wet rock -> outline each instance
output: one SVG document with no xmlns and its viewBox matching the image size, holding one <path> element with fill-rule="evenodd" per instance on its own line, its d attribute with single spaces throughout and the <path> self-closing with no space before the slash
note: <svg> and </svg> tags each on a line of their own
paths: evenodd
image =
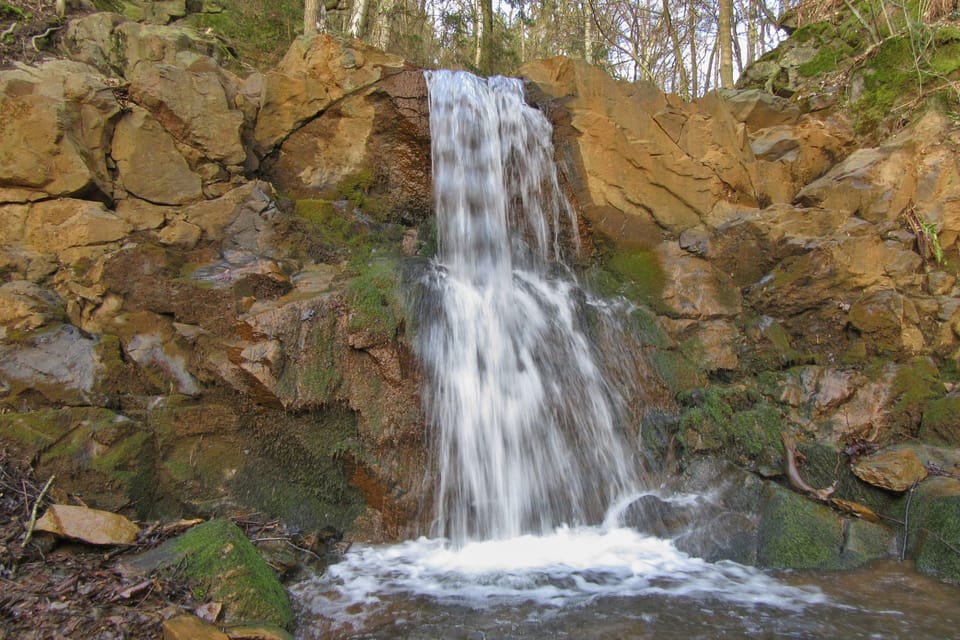
<svg viewBox="0 0 960 640">
<path fill-rule="evenodd" d="M 188 579 L 195 580 L 206 593 L 208 599 L 224 603 L 223 618 L 227 624 L 254 621 L 265 621 L 287 629 L 293 623 L 293 611 L 286 593 L 274 574 L 239 528 L 229 520 L 211 520 L 133 559 L 125 560 L 122 566 L 126 573 L 145 575 L 164 568 L 180 571 Z"/>
<path fill-rule="evenodd" d="M 960 443 L 960 395 L 951 395 L 944 398 L 933 400 L 928 404 L 923 414 L 919 436 L 925 440 L 955 446 Z"/>
<path fill-rule="evenodd" d="M 778 568 L 835 570 L 860 566 L 872 560 L 888 556 L 893 538 L 893 533 L 880 525 L 858 520 L 850 521 L 842 518 L 829 508 L 780 487 L 770 485 L 765 491 L 761 511 L 758 559 L 760 566 Z"/>
<path fill-rule="evenodd" d="M 927 470 L 914 449 L 907 447 L 892 447 L 880 452 L 859 460 L 853 467 L 853 472 L 862 480 L 872 485 L 893 491 L 901 492 L 909 489 L 927 476 Z"/>
<path fill-rule="evenodd" d="M 125 416 L 103 408 L 74 408 L 70 409 L 50 409 L 18 413 L 10 412 L 0 416 L 0 442 L 32 465 L 38 474 L 47 477 L 55 475 L 59 486 L 68 487 L 71 492 L 81 495 L 90 506 L 117 512 L 139 502 L 136 507 L 146 511 L 157 482 L 151 465 L 152 449 L 150 432 L 140 423 Z"/>
<path fill-rule="evenodd" d="M 139 528 L 122 515 L 84 507 L 54 504 L 50 506 L 36 524 L 38 530 L 96 545 L 106 545 L 129 544 L 135 541 L 139 532 Z"/>
</svg>

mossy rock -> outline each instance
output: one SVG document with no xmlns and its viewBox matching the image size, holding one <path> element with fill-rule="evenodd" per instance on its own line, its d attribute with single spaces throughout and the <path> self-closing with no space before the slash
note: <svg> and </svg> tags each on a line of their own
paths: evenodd
<svg viewBox="0 0 960 640">
<path fill-rule="evenodd" d="M 934 399 L 927 404 L 922 417 L 919 436 L 924 440 L 955 447 L 960 446 L 960 396 L 949 396 L 942 398 Z"/>
<path fill-rule="evenodd" d="M 898 519 L 902 516 L 902 505 L 899 500 L 900 496 L 868 484 L 856 477 L 850 469 L 849 458 L 838 449 L 836 445 L 821 441 L 809 442 L 798 442 L 797 448 L 805 459 L 805 463 L 798 465 L 800 474 L 809 485 L 819 490 L 837 484 L 832 497 L 854 502 L 865 506 L 876 512 Z"/>
<path fill-rule="evenodd" d="M 883 526 L 861 521 L 852 521 L 841 517 L 831 509 L 784 488 L 769 484 L 763 498 L 758 536 L 759 540 L 758 565 L 767 567 L 786 569 L 821 570 L 849 569 L 889 555 L 893 534 Z"/>
<path fill-rule="evenodd" d="M 404 319 L 405 308 L 400 291 L 401 274 L 397 260 L 388 256 L 373 256 L 366 261 L 357 261 L 352 269 L 356 275 L 346 284 L 344 295 L 349 309 L 347 325 L 348 330 L 351 334 L 351 346 L 362 348 L 394 340 Z"/>
<path fill-rule="evenodd" d="M 945 392 L 939 370 L 933 360 L 928 357 L 917 357 L 897 368 L 891 383 L 891 396 L 893 403 L 890 411 L 893 421 L 900 426 L 901 434 L 909 436 L 915 436 L 921 423 L 922 415 L 930 402 L 943 396 Z"/>
<path fill-rule="evenodd" d="M 914 494 L 909 515 L 910 537 L 910 549 L 919 571 L 949 582 L 960 584 L 960 481 L 944 477 L 934 477 L 921 483 Z"/>
<path fill-rule="evenodd" d="M 0 443 L 18 452 L 26 463 L 32 464 L 39 476 L 56 475 L 59 487 L 83 497 L 92 507 L 115 511 L 134 505 L 140 516 L 149 510 L 155 485 L 153 462 L 155 457 L 152 436 L 142 424 L 107 409 L 97 408 L 66 408 L 0 415 Z"/>
<path fill-rule="evenodd" d="M 223 603 L 223 621 L 229 624 L 256 622 L 266 622 L 289 630 L 293 623 L 293 609 L 286 592 L 273 572 L 240 528 L 230 520 L 216 519 L 194 527 L 185 533 L 144 554 L 130 562 L 134 570 L 149 572 L 160 570 L 173 571 L 180 578 L 191 584 L 194 596 L 198 599 Z"/>
<path fill-rule="evenodd" d="M 757 393 L 744 387 L 715 385 L 683 392 L 678 398 L 681 404 L 688 407 L 682 414 L 680 420 L 680 432 L 682 440 L 688 449 L 700 451 L 717 451 L 735 462 L 769 466 L 775 465 L 782 457 L 782 446 L 779 435 L 784 423 L 783 413 Z"/>
</svg>

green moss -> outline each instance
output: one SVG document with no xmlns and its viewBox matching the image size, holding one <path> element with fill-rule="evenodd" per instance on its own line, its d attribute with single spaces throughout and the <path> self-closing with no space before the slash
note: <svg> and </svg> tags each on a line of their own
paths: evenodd
<svg viewBox="0 0 960 640">
<path fill-rule="evenodd" d="M 301 33 L 303 21 L 302 0 L 277 0 L 270 3 L 259 1 L 225 3 L 224 10 L 217 13 L 200 13 L 188 15 L 182 22 L 202 32 L 209 29 L 224 39 L 240 59 L 260 69 L 267 69 L 274 66 L 288 49 L 291 42 Z"/>
<path fill-rule="evenodd" d="M 953 447 L 960 447 L 960 395 L 934 399 L 929 402 L 924 409 L 921 424 L 920 437 L 929 441 Z"/>
<path fill-rule="evenodd" d="M 758 563 L 762 566 L 787 569 L 838 569 L 844 567 L 840 554 L 843 544 L 843 529 L 841 520 L 828 508 L 778 486 L 770 485 L 765 493 L 758 533 L 759 544 Z"/>
<path fill-rule="evenodd" d="M 911 529 L 910 534 L 911 547 L 916 559 L 916 568 L 922 572 L 953 583 L 960 583 L 960 482 L 943 477 L 930 479 L 921 484 L 914 497 L 910 520 Z"/>
<path fill-rule="evenodd" d="M 918 357 L 896 368 L 891 385 L 891 395 L 893 402 L 891 413 L 897 416 L 896 422 L 901 425 L 902 433 L 911 436 L 915 435 L 923 413 L 929 402 L 944 395 L 944 390 L 936 364 L 930 358 Z"/>
<path fill-rule="evenodd" d="M 350 311 L 347 325 L 350 332 L 362 332 L 380 339 L 392 339 L 396 337 L 405 312 L 400 293 L 401 276 L 396 259 L 385 257 L 372 257 L 367 261 L 355 261 L 351 268 L 355 275 L 346 286 L 344 295 Z"/>
<path fill-rule="evenodd" d="M 232 521 L 217 519 L 197 526 L 163 545 L 164 550 L 174 561 L 168 564 L 190 580 L 196 581 L 198 592 L 204 594 L 207 599 L 224 603 L 225 615 L 229 621 L 264 621 L 290 630 L 293 622 L 293 610 L 285 591 L 269 567 L 240 529 Z"/>
<path fill-rule="evenodd" d="M 695 389 L 680 394 L 677 399 L 687 408 L 680 417 L 680 431 L 687 446 L 701 450 L 722 450 L 727 457 L 738 462 L 750 461 L 761 464 L 772 464 L 782 456 L 782 446 L 779 436 L 784 419 L 780 410 L 766 402 L 759 394 L 741 387 L 715 386 Z"/>
<path fill-rule="evenodd" d="M 600 263 L 591 267 L 584 275 L 584 282 L 588 287 L 602 297 L 622 296 L 636 303 L 655 306 L 660 302 L 660 295 L 665 283 L 665 275 L 657 257 L 653 252 L 641 250 L 634 251 L 622 249 L 614 249 L 605 256 Z"/>
</svg>

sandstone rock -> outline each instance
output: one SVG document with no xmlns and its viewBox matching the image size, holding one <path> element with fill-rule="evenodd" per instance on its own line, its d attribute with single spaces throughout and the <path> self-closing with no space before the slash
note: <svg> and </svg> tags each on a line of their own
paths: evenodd
<svg viewBox="0 0 960 640">
<path fill-rule="evenodd" d="M 115 320 L 116 330 L 123 341 L 126 354 L 145 371 L 157 388 L 189 395 L 197 395 L 200 391 L 200 385 L 189 369 L 190 352 L 180 344 L 168 319 L 145 311 L 140 311 L 118 316 Z"/>
<path fill-rule="evenodd" d="M 155 229 L 163 225 L 168 214 L 172 213 L 169 207 L 158 206 L 136 198 L 126 198 L 116 202 L 114 215 L 128 223 L 133 231 Z"/>
<path fill-rule="evenodd" d="M 173 139 L 149 113 L 139 108 L 135 108 L 117 124 L 113 145 L 113 156 L 117 164 L 120 182 L 125 190 L 138 197 L 156 204 L 177 205 L 199 200 L 203 197 L 200 177 L 191 171 L 187 162 L 177 149 Z"/>
<path fill-rule="evenodd" d="M 730 108 L 732 116 L 738 121 L 745 123 L 749 131 L 753 131 L 779 125 L 795 124 L 799 119 L 801 114 L 798 106 L 794 103 L 765 91 L 752 89 L 735 91 L 722 91 L 721 95 Z"/>
<path fill-rule="evenodd" d="M 276 69 L 265 76 L 260 112 L 257 120 L 254 137 L 257 152 L 264 156 L 292 132 L 343 97 L 375 82 L 391 71 L 403 69 L 403 61 L 398 57 L 380 52 L 357 41 L 344 48 L 332 36 L 298 37 Z"/>
<path fill-rule="evenodd" d="M 201 228 L 184 220 L 174 220 L 157 233 L 158 240 L 163 244 L 180 246 L 186 248 L 192 248 L 199 240 L 202 234 Z"/>
<path fill-rule="evenodd" d="M 96 202 L 63 198 L 31 204 L 25 221 L 23 242 L 37 251 L 62 254 L 71 248 L 108 243 L 120 240 L 130 231 L 130 227 L 101 204 Z"/>
<path fill-rule="evenodd" d="M 714 269 L 709 262 L 686 253 L 674 242 L 667 242 L 657 247 L 656 253 L 665 271 L 665 283 L 661 298 L 673 317 L 700 319 L 709 319 L 734 316 L 741 312 L 741 301 L 739 293 L 725 274 Z"/>
<path fill-rule="evenodd" d="M 220 243 L 222 250 L 248 252 L 257 255 L 276 256 L 283 250 L 276 243 L 275 229 L 272 223 L 277 210 L 272 198 L 273 190 L 269 183 L 257 181 L 245 184 L 230 191 L 221 197 L 192 205 L 181 210 L 185 221 L 200 228 L 206 239 Z"/>
<path fill-rule="evenodd" d="M 174 64 L 186 68 L 197 61 L 207 58 L 218 59 L 222 54 L 222 45 L 213 37 L 202 34 L 193 29 L 174 26 L 149 25 L 127 20 L 118 14 L 102 12 L 90 14 L 69 22 L 61 44 L 71 58 L 84 62 L 95 67 L 106 75 L 129 76 L 136 68 L 156 64 Z"/>
<path fill-rule="evenodd" d="M 98 348 L 99 340 L 84 336 L 75 326 L 64 324 L 33 333 L 25 344 L 0 345 L 0 370 L 6 383 L 14 392 L 29 389 L 41 394 L 51 403 L 78 404 L 86 405 L 104 400 L 95 393 L 98 380 L 98 372 L 103 366 Z"/>
<path fill-rule="evenodd" d="M 121 111 L 109 85 L 91 66 L 59 59 L 36 67 L 26 67 L 0 72 L 0 187 L 40 191 L 52 196 L 72 195 L 93 188 L 108 196 L 112 193 L 110 176 L 106 164 L 114 118 Z M 10 192 L 6 198 L 23 201 L 27 193 L 18 196 Z"/>
<path fill-rule="evenodd" d="M 139 105 L 148 109 L 166 131 L 179 141 L 199 149 L 205 157 L 229 165 L 242 165 L 247 155 L 240 141 L 240 132 L 244 119 L 242 113 L 230 107 L 223 87 L 216 73 L 191 71 L 171 65 L 152 65 L 138 70 L 134 75 L 129 89 L 130 95 Z"/>
<path fill-rule="evenodd" d="M 215 626 L 193 615 L 187 614 L 181 614 L 163 622 L 163 640 L 229 640 L 229 636 L 221 631 Z"/>
<path fill-rule="evenodd" d="M 5 337 L 11 330 L 17 332 L 30 331 L 57 320 L 62 320 L 64 315 L 63 302 L 55 293 L 29 281 L 15 280 L 0 285 L 0 333 L 0 337 Z"/>
<path fill-rule="evenodd" d="M 905 447 L 897 447 L 884 450 L 867 458 L 860 459 L 853 467 L 853 472 L 865 482 L 888 490 L 901 492 L 909 489 L 917 482 L 927 477 L 927 470 L 915 451 L 911 448 Z"/>
<path fill-rule="evenodd" d="M 573 186 L 587 219 L 616 241 L 627 225 L 626 236 L 636 235 L 628 228 L 634 225 L 648 226 L 651 221 L 676 234 L 710 218 L 719 200 L 754 205 L 756 180 L 752 154 L 742 125 L 736 124 L 721 100 L 716 95 L 688 105 L 666 97 L 651 85 L 618 83 L 598 69 L 571 60 L 558 58 L 526 64 L 520 71 L 569 115 L 569 125 L 561 123 L 559 154 L 573 164 L 567 171 L 575 180 Z M 610 222 L 605 219 L 609 207 L 627 216 Z M 561 133 L 568 126 L 570 134 Z"/>
<path fill-rule="evenodd" d="M 91 544 L 104 545 L 131 544 L 135 541 L 139 532 L 139 528 L 122 515 L 89 508 L 55 504 L 50 506 L 43 516 L 36 523 L 36 529 L 52 533 L 58 536 L 71 538 Z"/>
</svg>

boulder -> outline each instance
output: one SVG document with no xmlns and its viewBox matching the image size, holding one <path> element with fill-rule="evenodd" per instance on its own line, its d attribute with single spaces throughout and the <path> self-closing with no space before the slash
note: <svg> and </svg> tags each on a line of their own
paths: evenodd
<svg viewBox="0 0 960 640">
<path fill-rule="evenodd" d="M 230 106 L 219 76 L 215 71 L 192 71 L 172 65 L 157 64 L 137 70 L 132 79 L 128 94 L 137 104 L 149 110 L 162 127 L 177 140 L 198 150 L 204 158 L 228 165 L 242 165 L 246 157 L 240 135 L 244 120 L 243 114 Z"/>
<path fill-rule="evenodd" d="M 180 205 L 202 199 L 201 178 L 191 170 L 186 160 L 177 149 L 174 139 L 147 111 L 134 107 L 117 125 L 113 143 L 113 156 L 117 166 L 119 182 L 125 191 L 134 196 L 155 204 Z"/>
<path fill-rule="evenodd" d="M 293 624 L 293 610 L 286 592 L 270 568 L 237 525 L 226 519 L 217 519 L 196 526 L 185 533 L 131 560 L 125 560 L 121 570 L 131 575 L 147 575 L 161 568 L 175 568 L 187 578 L 196 582 L 209 599 L 223 603 L 223 618 L 228 624 L 262 620 L 288 629 Z"/>
<path fill-rule="evenodd" d="M 872 485 L 892 491 L 901 492 L 906 491 L 927 477 L 927 470 L 914 449 L 908 447 L 892 447 L 857 461 L 853 468 L 853 472 L 862 480 Z"/>
<path fill-rule="evenodd" d="M 56 59 L 33 68 L 25 66 L 0 72 L 0 197 L 0 201 L 26 201 L 37 198 L 30 193 L 40 192 L 42 196 L 65 196 L 94 191 L 109 199 L 112 192 L 112 180 L 106 165 L 114 123 L 120 112 L 120 107 L 108 82 L 93 67 L 77 62 Z"/>
<path fill-rule="evenodd" d="M 944 477 L 936 477 L 927 480 L 920 484 L 914 496 L 909 521 L 909 538 L 911 555 L 915 560 L 915 566 L 920 572 L 960 585 L 960 509 L 960 480 Z"/>
<path fill-rule="evenodd" d="M 712 217 L 720 201 L 751 205 L 756 203 L 756 178 L 754 160 L 743 126 L 735 122 L 721 99 L 712 94 L 695 103 L 685 103 L 661 93 L 650 83 L 618 83 L 600 69 L 562 57 L 528 63 L 520 71 L 549 100 L 557 121 L 558 151 L 587 220 L 614 240 L 650 234 L 632 228 L 648 229 L 651 221 L 676 235 Z M 622 214 L 611 218 L 606 214 L 612 209 Z"/>
<path fill-rule="evenodd" d="M 344 46 L 328 35 L 298 37 L 276 69 L 265 75 L 260 109 L 254 133 L 255 150 L 263 157 L 294 131 L 342 98 L 379 80 L 388 74 L 402 70 L 405 64 L 400 57 L 384 53 L 355 40 Z"/>
</svg>

